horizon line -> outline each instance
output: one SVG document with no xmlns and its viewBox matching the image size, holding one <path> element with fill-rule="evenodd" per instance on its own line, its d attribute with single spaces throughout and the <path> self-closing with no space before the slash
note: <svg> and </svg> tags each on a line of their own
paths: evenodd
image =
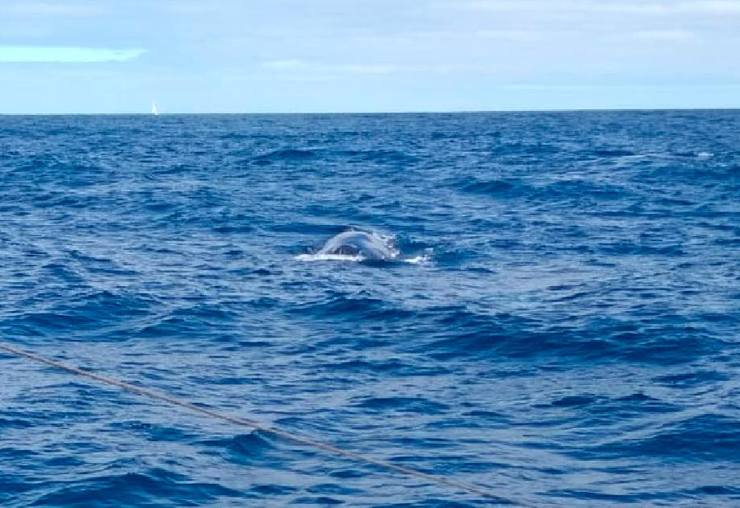
<svg viewBox="0 0 740 508">
<path fill-rule="evenodd" d="M 498 113 L 543 113 L 594 112 L 641 112 L 696 111 L 733 111 L 740 110 L 740 106 L 723 106 L 719 107 L 623 107 L 552 108 L 484 109 L 432 110 L 348 111 L 313 111 L 297 112 L 285 111 L 263 112 L 159 112 L 159 116 L 199 116 L 228 115 L 332 115 L 392 115 L 415 114 L 475 114 Z M 68 112 L 64 113 L 0 113 L 0 117 L 25 116 L 155 116 L 150 112 L 99 112 L 91 113 Z"/>
</svg>

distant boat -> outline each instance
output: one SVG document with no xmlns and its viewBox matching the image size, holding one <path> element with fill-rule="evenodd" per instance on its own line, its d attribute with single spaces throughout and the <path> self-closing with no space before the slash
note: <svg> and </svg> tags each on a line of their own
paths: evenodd
<svg viewBox="0 0 740 508">
<path fill-rule="evenodd" d="M 151 114 L 155 116 L 159 116 L 159 112 L 157 107 L 156 102 L 152 101 L 151 108 Z"/>
</svg>

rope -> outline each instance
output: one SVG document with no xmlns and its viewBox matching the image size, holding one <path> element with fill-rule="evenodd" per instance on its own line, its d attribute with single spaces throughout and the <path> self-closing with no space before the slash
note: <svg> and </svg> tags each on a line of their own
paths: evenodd
<svg viewBox="0 0 740 508">
<path fill-rule="evenodd" d="M 145 388 L 123 381 L 95 373 L 19 348 L 4 342 L 0 342 L 0 349 L 8 353 L 57 368 L 88 379 L 119 388 L 125 391 L 153 399 L 219 420 L 261 431 L 297 444 L 318 449 L 354 461 L 368 464 L 391 471 L 463 492 L 479 496 L 489 500 L 504 504 L 513 504 L 512 502 L 474 485 L 430 474 L 414 469 L 340 448 L 331 444 L 315 440 L 250 419 L 217 412 L 177 398 L 165 393 Z"/>
</svg>

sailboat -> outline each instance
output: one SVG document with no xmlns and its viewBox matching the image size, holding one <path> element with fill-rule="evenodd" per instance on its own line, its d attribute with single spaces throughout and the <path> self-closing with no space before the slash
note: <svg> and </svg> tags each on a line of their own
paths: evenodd
<svg viewBox="0 0 740 508">
<path fill-rule="evenodd" d="M 151 106 L 151 114 L 155 116 L 159 116 L 159 113 L 156 102 L 152 101 Z"/>
</svg>

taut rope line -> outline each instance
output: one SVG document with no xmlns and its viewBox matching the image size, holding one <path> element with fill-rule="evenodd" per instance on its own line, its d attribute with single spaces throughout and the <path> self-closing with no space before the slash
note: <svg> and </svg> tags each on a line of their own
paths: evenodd
<svg viewBox="0 0 740 508">
<path fill-rule="evenodd" d="M 331 444 L 318 441 L 250 419 L 226 414 L 204 408 L 187 401 L 182 400 L 165 393 L 137 386 L 123 381 L 87 371 L 71 365 L 19 348 L 4 342 L 0 342 L 0 350 L 21 357 L 50 366 L 139 395 L 171 404 L 216 419 L 261 431 L 301 445 L 311 447 L 358 462 L 362 462 L 368 464 L 440 485 L 450 487 L 459 491 L 480 496 L 499 503 L 514 504 L 509 500 L 502 498 L 474 485 L 430 474 L 414 469 L 339 448 Z"/>
</svg>

